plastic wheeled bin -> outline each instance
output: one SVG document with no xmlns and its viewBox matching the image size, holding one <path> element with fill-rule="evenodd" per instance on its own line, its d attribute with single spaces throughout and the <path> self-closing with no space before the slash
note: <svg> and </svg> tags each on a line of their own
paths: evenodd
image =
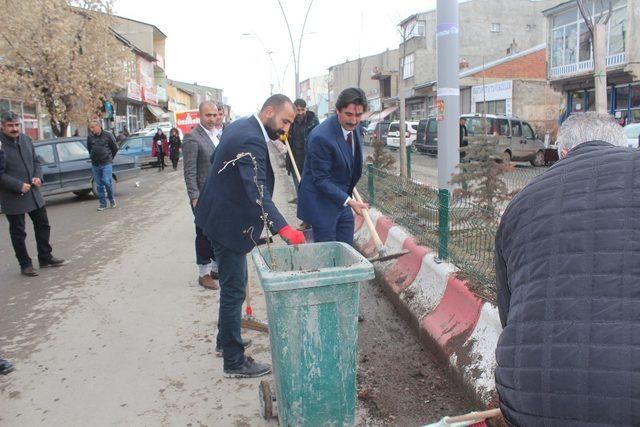
<svg viewBox="0 0 640 427">
<path fill-rule="evenodd" d="M 373 265 L 352 247 L 340 242 L 324 242 L 294 246 L 271 247 L 271 251 L 275 264 L 272 269 L 268 248 L 253 249 L 252 255 L 266 300 L 278 417 L 280 426 L 354 426 L 356 407 L 356 370 L 359 291 L 359 282 L 374 278 Z"/>
</svg>

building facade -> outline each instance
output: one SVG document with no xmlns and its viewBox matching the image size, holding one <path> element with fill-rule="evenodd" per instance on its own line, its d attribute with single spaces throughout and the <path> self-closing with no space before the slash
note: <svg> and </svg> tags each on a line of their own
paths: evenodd
<svg viewBox="0 0 640 427">
<path fill-rule="evenodd" d="M 568 1 L 544 11 L 547 22 L 547 41 L 549 45 L 547 56 L 547 75 L 551 86 L 562 95 L 557 118 L 562 121 L 571 113 L 595 110 L 594 69 L 592 39 L 589 31 L 574 1 Z M 640 0 L 612 0 L 612 13 L 607 24 L 607 47 L 606 62 L 608 106 L 609 112 L 622 124 L 633 122 L 640 122 Z M 591 1 L 587 2 L 587 13 L 594 17 L 609 12 L 601 7 L 608 2 Z"/>
<path fill-rule="evenodd" d="M 304 99 L 307 104 L 307 108 L 315 113 L 319 119 L 327 118 L 329 110 L 328 97 L 329 84 L 328 86 L 329 75 L 323 75 L 321 76 L 313 77 L 300 82 L 300 88 L 301 98 Z"/>
</svg>

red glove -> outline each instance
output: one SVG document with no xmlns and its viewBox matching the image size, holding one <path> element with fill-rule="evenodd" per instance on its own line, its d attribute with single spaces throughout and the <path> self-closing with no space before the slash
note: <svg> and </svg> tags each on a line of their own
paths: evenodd
<svg viewBox="0 0 640 427">
<path fill-rule="evenodd" d="M 288 225 L 286 225 L 277 232 L 281 237 L 287 244 L 294 245 L 301 244 L 305 243 L 305 240 L 303 232 L 293 229 Z"/>
</svg>

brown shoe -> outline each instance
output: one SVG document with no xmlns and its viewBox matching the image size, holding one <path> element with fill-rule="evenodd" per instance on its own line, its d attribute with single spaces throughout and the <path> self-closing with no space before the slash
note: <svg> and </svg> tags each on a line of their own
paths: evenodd
<svg viewBox="0 0 640 427">
<path fill-rule="evenodd" d="M 199 277 L 198 281 L 199 285 L 205 288 L 215 290 L 219 289 L 219 285 L 210 275 L 206 275 L 204 276 Z"/>
<path fill-rule="evenodd" d="M 38 274 L 31 265 L 27 267 L 21 269 L 21 274 L 25 276 L 31 277 L 35 277 L 39 275 Z"/>
<path fill-rule="evenodd" d="M 212 270 L 210 273 L 210 277 L 215 280 L 219 280 L 219 273 Z"/>
</svg>

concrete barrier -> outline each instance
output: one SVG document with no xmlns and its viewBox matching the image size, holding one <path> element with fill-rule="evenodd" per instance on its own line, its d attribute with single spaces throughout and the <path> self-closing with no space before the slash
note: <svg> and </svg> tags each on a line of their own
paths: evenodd
<svg viewBox="0 0 640 427">
<path fill-rule="evenodd" d="M 467 389 L 485 406 L 495 406 L 497 402 L 494 379 L 495 366 L 495 350 L 501 329 L 497 308 L 493 304 L 479 298 L 469 290 L 468 284 L 456 275 L 457 269 L 453 264 L 436 262 L 434 250 L 417 244 L 416 239 L 401 227 L 375 209 L 371 209 L 370 214 L 377 231 L 389 254 L 406 249 L 409 253 L 393 260 L 376 264 L 377 277 L 384 287 L 386 292 L 419 332 Z M 376 256 L 376 248 L 370 233 L 361 217 L 356 216 L 356 227 L 353 244 L 367 257 Z"/>
</svg>

